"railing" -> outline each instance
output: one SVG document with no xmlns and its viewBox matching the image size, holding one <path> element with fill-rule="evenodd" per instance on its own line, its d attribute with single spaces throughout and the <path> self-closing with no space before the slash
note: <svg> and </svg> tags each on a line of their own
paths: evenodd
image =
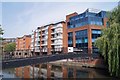
<svg viewBox="0 0 120 80">
<path fill-rule="evenodd" d="M 36 57 L 49 56 L 46 54 L 47 55 L 43 55 L 42 52 L 48 52 L 48 49 L 42 49 L 41 47 L 40 52 L 42 54 L 39 55 L 34 55 L 34 51 L 33 49 L 33 54 L 29 56 L 23 57 L 25 56 L 17 57 L 16 57 L 10 54 L 4 55 L 2 60 L 4 61 L 5 60 L 9 60 L 18 59 L 29 58 Z M 50 55 L 60 54 L 64 54 L 66 52 L 63 52 L 67 50 L 67 48 L 51 48 L 51 52 L 52 54 Z M 76 52 L 76 54 L 80 54 L 81 53 L 86 54 L 88 52 L 84 51 L 80 51 L 82 52 Z M 91 56 L 90 53 L 89 55 Z M 27 51 L 27 50 L 26 49 L 26 51 Z M 73 53 L 74 53 L 74 52 L 73 51 Z"/>
<path fill-rule="evenodd" d="M 17 59 L 23 59 L 23 57 L 19 58 L 15 57 L 11 55 L 5 55 L 2 57 L 2 61 L 5 61 Z"/>
</svg>

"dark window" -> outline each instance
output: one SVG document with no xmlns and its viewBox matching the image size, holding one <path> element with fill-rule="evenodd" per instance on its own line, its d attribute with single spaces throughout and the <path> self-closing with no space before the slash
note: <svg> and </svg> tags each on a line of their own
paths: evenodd
<svg viewBox="0 0 120 80">
<path fill-rule="evenodd" d="M 18 54 L 21 55 L 21 53 Z"/>
<path fill-rule="evenodd" d="M 70 32 L 68 34 L 68 46 L 71 47 L 73 46 L 73 34 L 74 33 Z"/>
<path fill-rule="evenodd" d="M 87 30 L 79 30 L 81 31 L 76 31 L 76 48 L 80 48 L 83 49 L 88 47 L 88 41 Z"/>
<path fill-rule="evenodd" d="M 99 52 L 98 51 L 98 47 L 97 49 L 94 45 L 95 40 L 99 37 L 101 36 L 101 30 L 97 30 L 93 29 L 92 32 L 92 43 L 93 53 Z"/>
<path fill-rule="evenodd" d="M 24 54 L 27 55 L 27 53 Z"/>
</svg>

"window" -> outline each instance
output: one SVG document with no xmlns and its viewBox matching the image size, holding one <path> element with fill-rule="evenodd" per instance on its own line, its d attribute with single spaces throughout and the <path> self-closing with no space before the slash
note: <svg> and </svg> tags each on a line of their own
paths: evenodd
<svg viewBox="0 0 120 80">
<path fill-rule="evenodd" d="M 92 42 L 95 42 L 96 38 L 100 37 L 101 33 L 101 30 L 97 30 L 93 29 L 92 32 Z"/>
<path fill-rule="evenodd" d="M 70 32 L 68 34 L 68 46 L 71 47 L 73 46 L 73 34 L 74 33 Z"/>
<path fill-rule="evenodd" d="M 89 12 L 85 12 L 76 16 L 71 17 L 69 22 L 66 24 L 68 24 L 68 28 L 80 27 L 86 25 L 90 24 L 91 25 L 95 25 L 102 26 L 103 24 L 103 18 L 106 17 L 106 12 L 104 11 L 102 11 L 98 13 Z"/>
<path fill-rule="evenodd" d="M 76 47 L 79 48 L 86 48 L 88 45 L 88 39 L 87 34 L 87 30 L 79 30 L 81 31 L 76 31 Z"/>
<path fill-rule="evenodd" d="M 27 55 L 27 53 L 24 54 Z"/>
<path fill-rule="evenodd" d="M 92 39 L 92 42 L 95 42 L 96 39 Z"/>
<path fill-rule="evenodd" d="M 88 41 L 87 37 L 86 39 L 85 37 L 85 43 L 89 42 Z"/>
<path fill-rule="evenodd" d="M 108 28 L 110 24 L 108 23 L 110 22 L 106 22 L 106 25 Z"/>
<path fill-rule="evenodd" d="M 92 34 L 101 34 L 101 30 L 92 30 Z"/>
</svg>

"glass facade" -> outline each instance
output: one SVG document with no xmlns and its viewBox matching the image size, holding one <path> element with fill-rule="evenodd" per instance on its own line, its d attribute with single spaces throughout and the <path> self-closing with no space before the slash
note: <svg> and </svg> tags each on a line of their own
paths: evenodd
<svg viewBox="0 0 120 80">
<path fill-rule="evenodd" d="M 97 30 L 93 29 L 92 32 L 92 42 L 96 42 L 95 41 L 98 36 L 99 38 L 101 34 L 101 30 Z"/>
<path fill-rule="evenodd" d="M 97 53 L 98 52 L 98 48 L 94 46 L 94 41 L 95 43 L 96 38 L 100 37 L 101 33 L 101 30 L 98 30 L 92 29 L 92 48 L 94 53 Z"/>
<path fill-rule="evenodd" d="M 74 32 L 76 33 L 75 37 L 76 35 L 76 48 L 81 49 L 86 49 L 87 51 L 88 43 L 87 30 L 82 30 Z"/>
<path fill-rule="evenodd" d="M 68 45 L 69 47 L 73 47 L 73 34 L 74 33 L 70 32 L 68 34 Z"/>
<path fill-rule="evenodd" d="M 68 24 L 68 28 L 73 28 L 80 27 L 86 25 L 95 25 L 102 26 L 103 24 L 103 18 L 106 17 L 106 12 L 104 11 L 102 11 L 98 13 L 94 13 L 86 11 L 86 12 L 83 13 L 75 16 L 71 17 L 69 22 L 66 24 Z"/>
<path fill-rule="evenodd" d="M 104 26 L 104 18 L 107 18 L 106 13 L 106 11 L 98 11 L 92 10 L 94 11 L 88 10 L 87 9 L 84 13 L 73 16 L 69 18 L 69 22 L 67 24 L 68 29 L 73 28 L 81 27 L 87 25 L 93 25 L 102 26 L 100 27 Z M 78 31 L 75 29 L 73 29 L 73 31 L 76 30 L 75 33 L 75 34 L 74 36 L 73 33 L 74 32 L 69 32 L 68 35 L 68 47 L 73 47 L 73 35 L 74 37 L 75 35 L 76 40 L 75 42 L 76 46 L 75 47 L 79 49 L 84 49 L 82 50 L 87 51 L 88 49 L 88 34 L 90 34 L 92 37 L 91 36 L 92 42 L 93 53 L 95 49 L 96 52 L 98 52 L 98 49 L 93 45 L 96 39 L 96 38 L 100 37 L 101 33 L 101 30 L 97 29 L 92 29 L 92 32 L 90 33 L 88 33 L 88 30 L 87 29 L 83 30 L 78 30 Z M 106 26 L 109 26 L 109 24 L 107 21 Z M 91 46 L 91 43 L 89 43 L 90 44 Z"/>
</svg>

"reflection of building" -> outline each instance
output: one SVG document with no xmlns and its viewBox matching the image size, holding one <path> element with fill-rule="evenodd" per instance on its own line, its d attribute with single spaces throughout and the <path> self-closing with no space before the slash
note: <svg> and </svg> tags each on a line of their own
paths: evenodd
<svg viewBox="0 0 120 80">
<path fill-rule="evenodd" d="M 29 35 L 24 35 L 24 36 L 16 39 L 16 47 L 15 56 L 18 57 L 25 57 L 30 56 L 30 48 L 31 40 L 31 36 Z"/>
<path fill-rule="evenodd" d="M 23 67 L 15 68 L 15 72 L 16 74 L 15 73 L 16 77 L 23 78 L 30 78 L 30 66 L 27 66 Z"/>
<path fill-rule="evenodd" d="M 66 21 L 68 29 L 68 47 L 73 47 L 80 48 L 91 53 L 93 48 L 94 48 L 94 51 L 97 50 L 93 45 L 93 44 L 97 37 L 99 37 L 101 33 L 101 28 L 106 27 L 107 22 L 106 13 L 105 11 L 102 11 L 94 9 L 87 9 L 84 13 L 78 14 L 76 12 L 72 14 L 66 16 Z"/>
<path fill-rule="evenodd" d="M 18 78 L 39 78 L 43 79 L 44 78 L 46 80 L 46 78 L 51 78 L 51 80 L 54 80 L 52 79 L 56 80 L 58 78 L 63 78 L 63 80 L 65 79 L 66 80 L 66 78 L 74 78 L 76 80 L 76 78 L 101 78 L 99 77 L 104 78 L 108 78 L 107 74 L 102 74 L 107 72 L 107 70 L 95 69 L 84 67 L 80 67 L 81 64 L 77 64 L 80 66 L 75 65 L 77 66 L 73 65 L 70 65 L 69 64 L 65 65 L 64 64 L 66 63 L 63 63 L 63 65 L 61 65 L 58 63 L 57 65 L 55 61 L 55 64 L 50 64 L 52 63 L 48 64 L 50 63 L 44 64 L 40 64 L 27 66 L 15 68 L 15 76 Z M 69 65 L 69 66 L 67 66 L 67 65 Z"/>
<path fill-rule="evenodd" d="M 62 52 L 63 49 L 65 53 L 67 50 L 67 45 L 66 41 L 67 41 L 66 35 L 67 31 L 66 33 L 67 28 L 66 30 L 66 25 L 64 21 L 56 23 L 53 24 L 49 24 L 41 27 L 39 27 L 32 33 L 32 37 L 31 48 L 32 52 L 36 51 L 34 52 L 39 55 L 40 54 L 54 53 L 54 51 L 57 52 Z"/>
</svg>

